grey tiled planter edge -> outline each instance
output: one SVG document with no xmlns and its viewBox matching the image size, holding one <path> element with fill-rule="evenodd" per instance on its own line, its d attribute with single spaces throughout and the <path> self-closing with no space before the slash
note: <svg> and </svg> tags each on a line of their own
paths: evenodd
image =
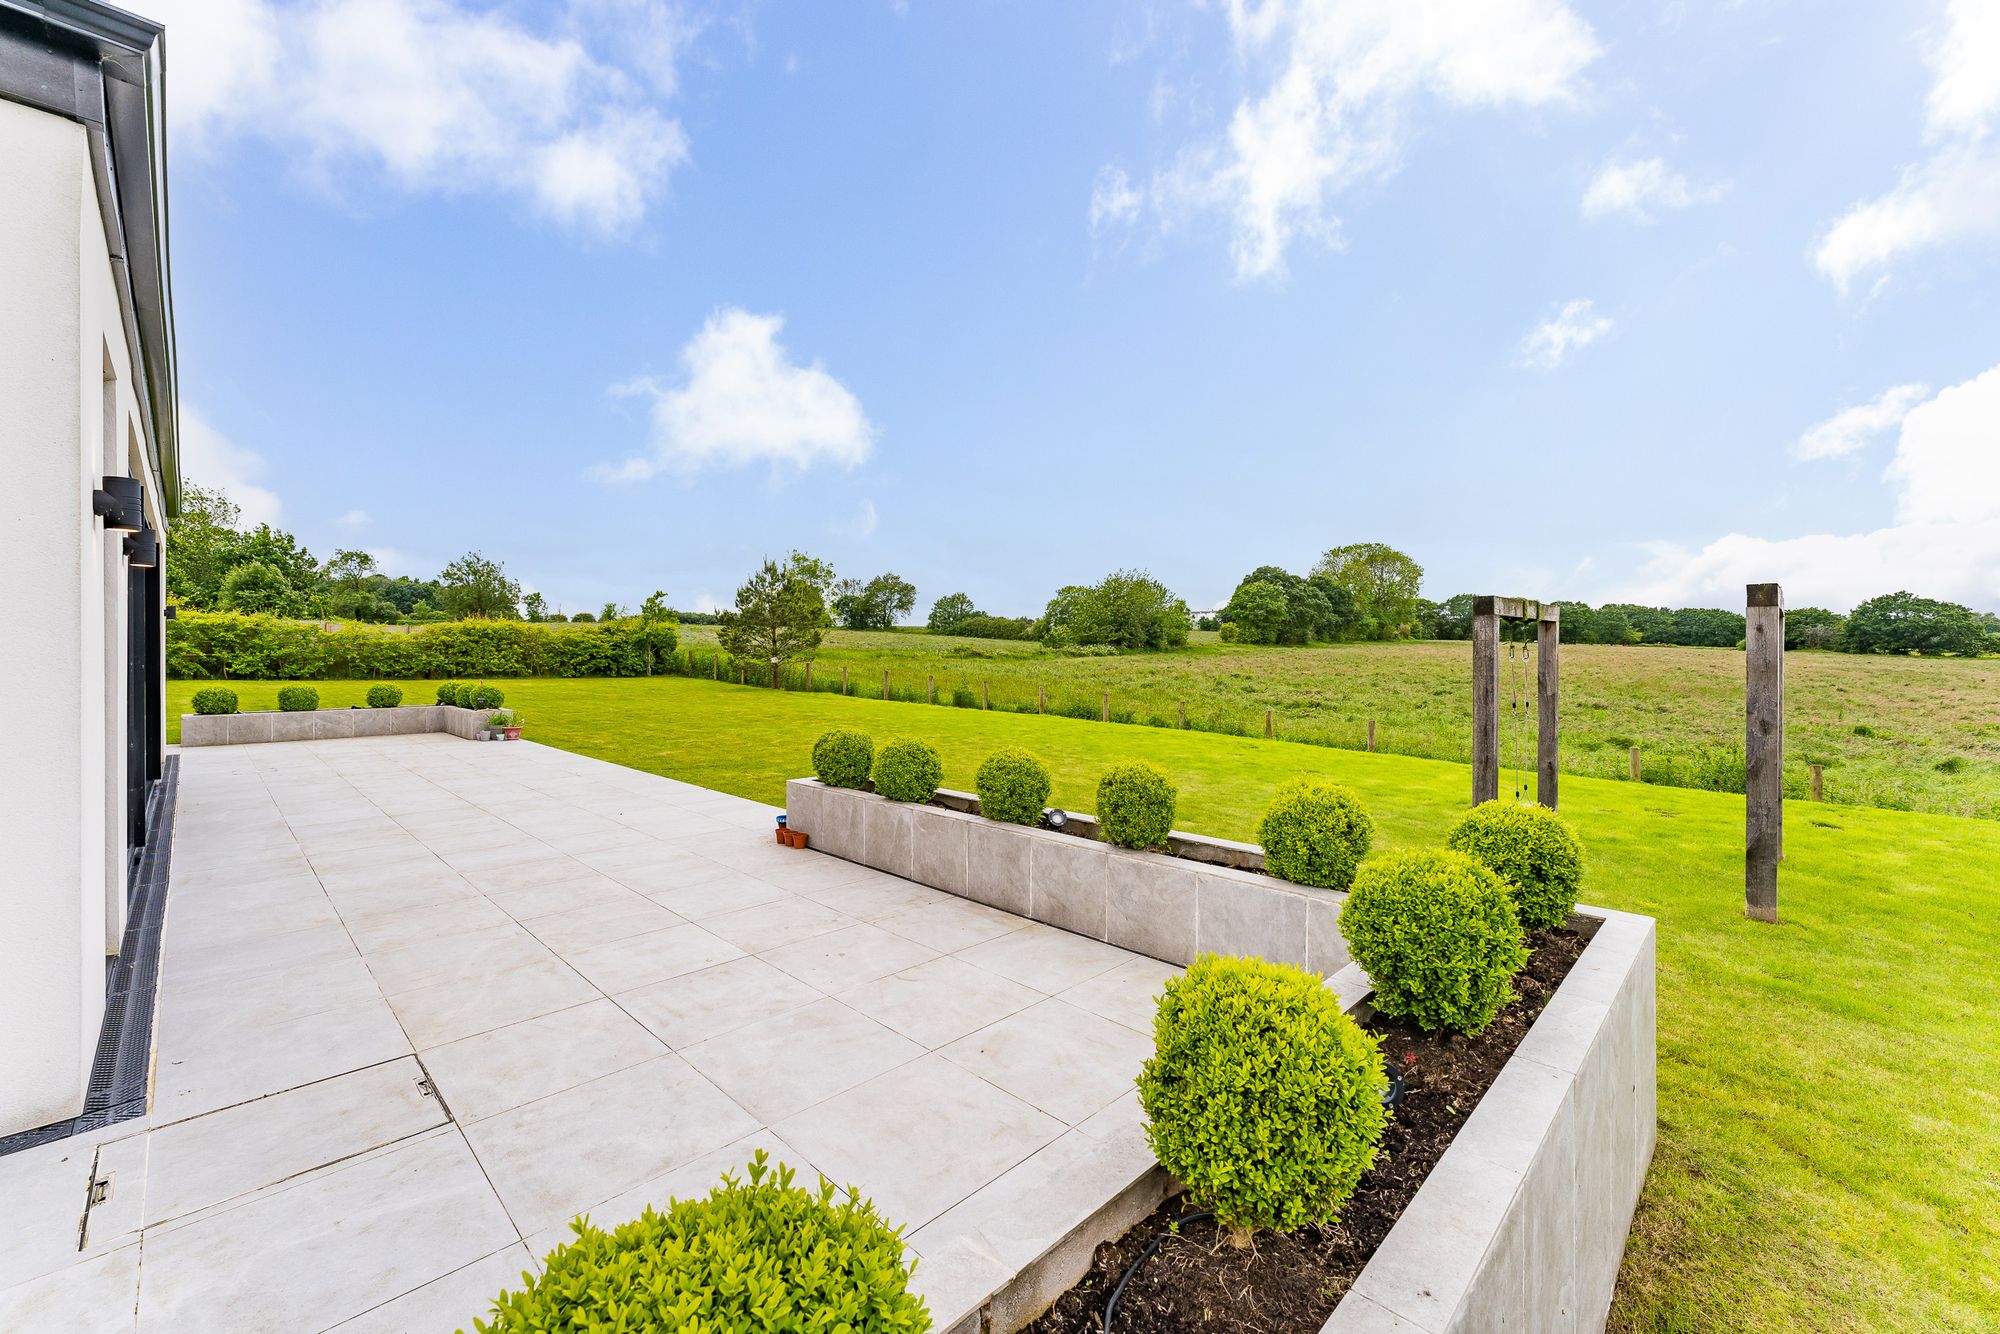
<svg viewBox="0 0 2000 1334">
<path fill-rule="evenodd" d="M 1346 894 L 1291 884 L 1241 866 L 1262 864 L 1260 848 L 1176 832 L 1169 842 L 1179 855 L 1123 849 L 1086 836 L 991 821 L 977 815 L 975 795 L 941 790 L 939 806 L 898 803 L 859 789 L 833 788 L 808 777 L 787 782 L 787 823 L 810 836 L 812 848 L 1179 966 L 1205 953 L 1256 956 L 1300 966 L 1324 977 L 1349 963 L 1349 954 L 1337 923 Z M 1095 832 L 1095 821 L 1072 813 L 1069 827 Z"/>
<path fill-rule="evenodd" d="M 182 714 L 180 746 L 188 747 L 446 732 L 464 739 L 476 739 L 487 731 L 486 720 L 494 710 L 460 708 L 446 705 L 417 705 L 386 708 L 321 709 L 306 711 L 254 711 L 223 715 Z"/>
<path fill-rule="evenodd" d="M 1453 1334 L 1514 1329 L 1554 1334 L 1601 1330 L 1605 1325 L 1634 1208 L 1653 1154 L 1657 1134 L 1655 924 L 1650 917 L 1581 906 L 1573 923 L 1595 932 L 1577 963 L 1324 1327 L 1321 1334 Z M 796 778 L 787 783 L 788 823 L 809 834 L 814 848 L 1178 964 L 1192 915 L 1194 952 L 1244 953 L 1299 962 L 1322 974 L 1350 1012 L 1368 1004 L 1373 984 L 1349 958 L 1336 926 L 1343 895 L 1288 885 L 1232 867 L 1193 866 L 1182 857 L 1133 852 L 1047 831 L 986 821 L 969 793 L 939 793 L 954 808 L 901 805 L 866 792 Z M 1145 1214 L 1133 1202 L 1157 1195 L 1155 1164 L 961 1324 L 999 1334 L 1031 1319 L 1084 1272 L 1095 1244 L 1119 1235 Z M 1292 913 L 1303 911 L 1307 934 L 1321 913 L 1333 939 L 1294 941 Z M 1097 931 L 1098 895 L 1076 890 L 1093 879 L 1103 889 L 1103 928 Z M 1043 849 L 1049 874 L 1036 880 L 1036 852 Z M 1256 891 L 1301 902 L 1264 901 Z"/>
</svg>

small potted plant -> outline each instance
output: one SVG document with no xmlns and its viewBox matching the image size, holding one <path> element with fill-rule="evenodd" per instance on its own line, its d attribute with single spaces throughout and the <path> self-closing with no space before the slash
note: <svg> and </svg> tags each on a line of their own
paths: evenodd
<svg viewBox="0 0 2000 1334">
<path fill-rule="evenodd" d="M 524 720 L 524 716 L 519 710 L 506 710 L 507 720 L 502 729 L 506 740 L 513 741 L 520 739 Z"/>
<path fill-rule="evenodd" d="M 499 710 L 490 714 L 487 720 L 487 734 L 486 739 L 496 741 L 507 740 L 506 730 L 512 721 L 507 710 Z"/>
</svg>

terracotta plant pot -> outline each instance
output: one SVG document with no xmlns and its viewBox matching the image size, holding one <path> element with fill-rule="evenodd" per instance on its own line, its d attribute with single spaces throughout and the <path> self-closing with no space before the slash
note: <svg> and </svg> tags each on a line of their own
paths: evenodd
<svg viewBox="0 0 2000 1334">
<path fill-rule="evenodd" d="M 502 729 L 505 734 L 505 739 L 511 741 L 519 740 L 521 736 L 522 728 L 517 726 Z"/>
<path fill-rule="evenodd" d="M 793 840 L 792 846 L 802 850 L 807 848 L 809 841 L 809 835 L 801 831 L 792 831 L 791 836 Z"/>
<path fill-rule="evenodd" d="M 788 838 L 788 830 L 783 827 L 778 827 L 775 831 L 775 839 L 776 843 L 782 846 L 790 846 Z"/>
</svg>

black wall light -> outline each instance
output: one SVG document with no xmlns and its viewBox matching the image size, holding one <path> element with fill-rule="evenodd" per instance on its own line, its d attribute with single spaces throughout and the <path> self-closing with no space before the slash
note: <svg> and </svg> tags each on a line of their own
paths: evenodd
<svg viewBox="0 0 2000 1334">
<path fill-rule="evenodd" d="M 139 480 L 127 477 L 105 476 L 102 487 L 93 492 L 93 514 L 104 519 L 108 530 L 114 531 L 137 532 L 144 527 L 143 489 Z"/>
<path fill-rule="evenodd" d="M 129 564 L 136 568 L 154 568 L 158 563 L 159 548 L 155 531 L 149 525 L 124 538 L 124 551 Z"/>
</svg>

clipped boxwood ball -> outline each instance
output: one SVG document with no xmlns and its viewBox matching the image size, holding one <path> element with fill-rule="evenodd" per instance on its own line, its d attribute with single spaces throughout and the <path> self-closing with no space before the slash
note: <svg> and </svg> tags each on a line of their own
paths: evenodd
<svg viewBox="0 0 2000 1334">
<path fill-rule="evenodd" d="M 813 770 L 821 782 L 831 787 L 860 788 L 868 781 L 874 759 L 873 739 L 866 733 L 851 729 L 834 729 L 823 734 L 814 744 L 812 754 Z"/>
<path fill-rule="evenodd" d="M 1446 849 L 1398 853 L 1369 863 L 1357 873 L 1339 921 L 1354 957 L 1375 984 L 1374 1005 L 1387 1014 L 1406 1017 L 1427 1031 L 1447 1029 L 1469 1034 L 1481 1032 L 1514 994 L 1510 982 L 1530 955 L 1508 885 L 1485 866 L 1464 853 Z"/>
<path fill-rule="evenodd" d="M 225 715 L 238 713 L 239 700 L 236 692 L 227 688 L 211 687 L 196 691 L 192 698 L 192 706 L 196 714 L 207 715 Z"/>
<path fill-rule="evenodd" d="M 922 1334 L 932 1322 L 923 1300 L 910 1291 L 900 1232 L 885 1222 L 871 1203 L 822 1180 L 814 1190 L 796 1186 L 790 1167 L 770 1168 L 761 1149 L 750 1162 L 746 1181 L 725 1173 L 721 1185 L 704 1198 L 671 1201 L 662 1212 L 649 1207 L 636 1219 L 609 1232 L 580 1219 L 571 1224 L 576 1237 L 547 1256 L 540 1275 L 523 1275 L 526 1287 L 497 1296 L 489 1319 L 473 1321 L 479 1334 L 539 1334 L 562 1331 L 868 1331 L 872 1334 Z"/>
<path fill-rule="evenodd" d="M 398 686 L 382 684 L 374 686 L 369 689 L 366 696 L 367 705 L 371 708 L 387 708 L 399 706 L 403 698 L 403 692 Z"/>
<path fill-rule="evenodd" d="M 1137 1081 L 1151 1145 L 1160 1162 L 1231 1229 L 1291 1229 L 1335 1219 L 1375 1157 L 1387 1115 L 1381 1101 L 1386 1080 L 1377 1042 L 1342 1011 L 1338 999 L 1317 977 L 1295 967 L 1256 959 L 1205 956 L 1167 984 L 1159 1000 L 1154 1027 L 1156 1049 Z"/>
<path fill-rule="evenodd" d="M 1166 842 L 1174 817 L 1178 789 L 1163 771 L 1149 763 L 1136 761 L 1117 764 L 1102 776 L 1097 791 L 1097 816 L 1105 838 L 1116 845 L 1140 849 L 1156 847 Z"/>
<path fill-rule="evenodd" d="M 319 707 L 319 698 L 316 689 L 304 686 L 290 686 L 279 689 L 277 696 L 278 708 L 282 711 L 313 711 Z"/>
<path fill-rule="evenodd" d="M 483 683 L 469 688 L 464 706 L 484 710 L 496 709 L 504 703 L 504 693 L 499 687 Z"/>
<path fill-rule="evenodd" d="M 1559 927 L 1575 907 L 1580 894 L 1583 863 L 1583 847 L 1568 823 L 1547 807 L 1495 800 L 1482 803 L 1464 814 L 1447 836 L 1446 847 L 1471 855 L 1508 883 L 1524 927 Z"/>
<path fill-rule="evenodd" d="M 1006 747 L 988 757 L 979 767 L 975 776 L 975 788 L 980 799 L 980 813 L 992 820 L 1024 825 L 1038 825 L 1048 804 L 1051 788 L 1049 768 L 1036 756 L 1022 747 Z"/>
<path fill-rule="evenodd" d="M 872 773 L 876 792 L 893 801 L 922 803 L 931 800 L 942 778 L 942 765 L 938 752 L 927 743 L 914 738 L 903 737 L 890 740 L 876 753 Z"/>
<path fill-rule="evenodd" d="M 1300 777 L 1281 785 L 1259 827 L 1259 839 L 1265 850 L 1267 872 L 1287 881 L 1338 890 L 1347 889 L 1372 842 L 1373 824 L 1352 789 L 1323 779 Z"/>
<path fill-rule="evenodd" d="M 455 706 L 462 708 L 473 708 L 474 686 L 468 683 L 459 683 L 455 686 L 452 702 Z"/>
<path fill-rule="evenodd" d="M 465 683 L 457 681 L 447 681 L 439 684 L 436 693 L 436 702 L 441 705 L 456 705 L 458 692 L 462 689 L 466 688 Z"/>
</svg>

